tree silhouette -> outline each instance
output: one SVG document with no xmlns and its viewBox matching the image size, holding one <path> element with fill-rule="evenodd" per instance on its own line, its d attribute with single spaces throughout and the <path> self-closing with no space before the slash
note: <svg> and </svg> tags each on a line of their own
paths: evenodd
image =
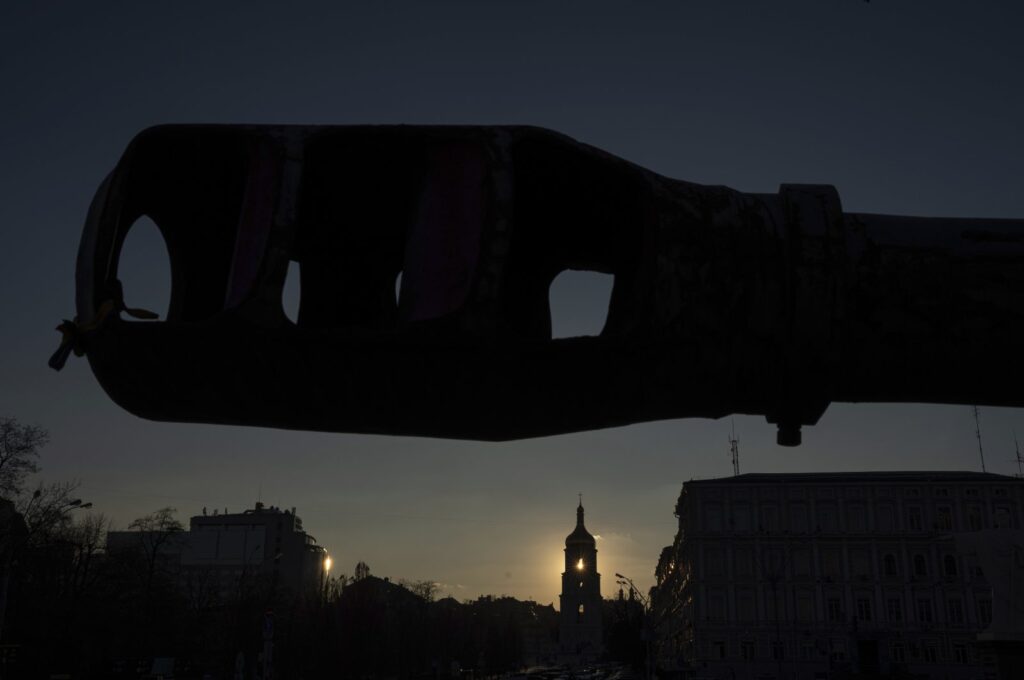
<svg viewBox="0 0 1024 680">
<path fill-rule="evenodd" d="M 18 511 L 23 517 L 28 529 L 28 540 L 34 545 L 44 545 L 54 540 L 63 541 L 72 524 L 72 511 L 92 507 L 92 503 L 85 503 L 77 496 L 78 482 L 62 482 L 47 484 L 40 483 L 31 495 L 21 497 L 16 503 Z"/>
<path fill-rule="evenodd" d="M 418 580 L 399 579 L 398 584 L 429 603 L 436 599 L 437 591 L 437 585 L 434 581 L 426 580 Z"/>
<path fill-rule="evenodd" d="M 24 425 L 14 418 L 8 417 L 0 417 L 0 496 L 12 497 L 22 494 L 25 476 L 38 472 L 39 467 L 36 461 L 39 455 L 38 450 L 48 442 L 48 433 L 38 426 Z"/>
<path fill-rule="evenodd" d="M 139 536 L 139 545 L 145 560 L 146 569 L 145 582 L 145 589 L 148 594 L 152 589 L 154 577 L 158 567 L 162 550 L 179 534 L 184 531 L 184 526 L 175 517 L 176 509 L 171 507 L 165 507 L 133 520 L 128 526 L 129 530 L 137 531 Z"/>
</svg>

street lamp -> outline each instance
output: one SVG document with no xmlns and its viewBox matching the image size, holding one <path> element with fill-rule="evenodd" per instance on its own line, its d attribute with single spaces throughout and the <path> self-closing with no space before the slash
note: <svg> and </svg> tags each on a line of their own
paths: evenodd
<svg viewBox="0 0 1024 680">
<path fill-rule="evenodd" d="M 651 676 L 651 640 L 653 632 L 651 629 L 650 602 L 635 585 L 631 579 L 619 573 L 615 573 L 618 585 L 628 585 L 630 589 L 631 594 L 635 594 L 641 604 L 643 614 L 641 620 L 641 638 L 644 642 L 645 648 L 645 672 L 644 676 L 646 680 L 650 680 Z"/>
<path fill-rule="evenodd" d="M 649 607 L 649 600 L 643 595 L 641 590 L 637 587 L 631 579 L 619 573 L 615 573 L 616 578 L 621 580 L 617 582 L 621 585 L 628 585 L 631 591 L 634 592 L 641 601 L 645 608 Z"/>
</svg>

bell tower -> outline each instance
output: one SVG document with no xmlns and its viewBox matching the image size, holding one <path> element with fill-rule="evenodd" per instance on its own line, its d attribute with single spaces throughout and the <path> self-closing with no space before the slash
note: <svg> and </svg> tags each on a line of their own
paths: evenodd
<svg viewBox="0 0 1024 680">
<path fill-rule="evenodd" d="M 576 657 L 581 660 L 596 660 L 602 651 L 600 575 L 597 571 L 597 554 L 595 538 L 584 527 L 584 509 L 580 498 L 575 529 L 565 540 L 565 569 L 562 575 L 562 592 L 560 596 L 560 647 L 563 654 Z"/>
</svg>

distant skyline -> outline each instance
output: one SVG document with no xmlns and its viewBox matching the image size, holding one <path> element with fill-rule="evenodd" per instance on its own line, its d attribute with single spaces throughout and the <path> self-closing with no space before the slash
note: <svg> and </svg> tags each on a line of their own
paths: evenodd
<svg viewBox="0 0 1024 680">
<path fill-rule="evenodd" d="M 377 575 L 440 582 L 439 594 L 460 598 L 505 594 L 557 603 L 564 539 L 574 526 L 577 493 L 583 492 L 589 530 L 596 535 L 605 596 L 613 595 L 615 571 L 648 588 L 660 550 L 675 534 L 674 504 L 684 480 L 730 475 L 730 419 L 672 421 L 516 442 L 484 443 L 147 422 L 122 411 L 102 392 L 83 359 L 73 359 L 59 375 L 45 366 L 59 339 L 53 327 L 74 312 L 74 257 L 89 200 L 130 139 L 145 126 L 170 122 L 532 124 L 552 128 L 671 177 L 747 191 L 775 191 L 782 182 L 832 183 L 848 211 L 967 217 L 1024 217 L 1024 40 L 1024 7 L 1018 2 L 865 3 L 859 0 L 698 3 L 678 0 L 626 7 L 620 3 L 376 3 L 354 6 L 310 2 L 284 10 L 270 3 L 80 4 L 4 3 L 0 11 L 0 80 L 6 87 L 0 129 L 3 199 L 0 203 L 0 414 L 45 427 L 52 436 L 40 459 L 45 481 L 81 480 L 81 495 L 123 529 L 133 518 L 164 506 L 176 507 L 183 522 L 206 506 L 240 511 L 256 502 L 297 508 L 306 528 L 333 555 L 335 573 L 350 573 L 360 559 Z M 833 404 L 796 450 L 776 447 L 774 428 L 760 418 L 736 416 L 742 472 L 865 470 L 980 470 L 971 406 Z M 130 237 L 125 284 L 129 305 L 158 307 L 168 285 L 161 244 L 141 230 Z M 988 471 L 1014 474 L 1014 432 L 1024 436 L 1024 410 L 981 408 L 981 424 Z M 583 330 L 605 294 L 598 279 L 580 277 L 552 293 L 555 323 L 566 335 Z"/>
</svg>

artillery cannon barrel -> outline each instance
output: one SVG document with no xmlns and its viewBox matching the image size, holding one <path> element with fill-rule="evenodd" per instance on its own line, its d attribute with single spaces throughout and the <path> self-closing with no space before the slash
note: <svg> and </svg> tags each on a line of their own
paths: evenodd
<svg viewBox="0 0 1024 680">
<path fill-rule="evenodd" d="M 831 401 L 956 403 L 1020 406 L 1023 371 L 1016 347 L 1024 326 L 1019 300 L 1024 292 L 1024 221 L 915 218 L 843 212 L 835 188 L 825 185 L 783 185 L 778 194 L 753 194 L 669 179 L 556 133 L 531 127 L 304 126 L 164 126 L 140 132 L 97 194 L 87 220 L 78 259 L 76 350 L 85 353 L 107 394 L 133 413 L 153 419 L 491 440 L 517 439 L 669 418 L 758 413 L 779 424 L 779 443 L 798 444 L 802 425 L 815 423 Z M 173 276 L 170 309 L 158 323 L 120 318 L 124 302 L 116 267 L 126 232 L 140 215 L 151 216 L 167 242 Z M 598 337 L 552 339 L 548 292 L 552 279 L 567 268 L 612 273 L 614 282 L 606 325 Z M 299 263 L 302 294 L 297 322 L 286 319 L 280 299 L 289 262 Z"/>
</svg>

